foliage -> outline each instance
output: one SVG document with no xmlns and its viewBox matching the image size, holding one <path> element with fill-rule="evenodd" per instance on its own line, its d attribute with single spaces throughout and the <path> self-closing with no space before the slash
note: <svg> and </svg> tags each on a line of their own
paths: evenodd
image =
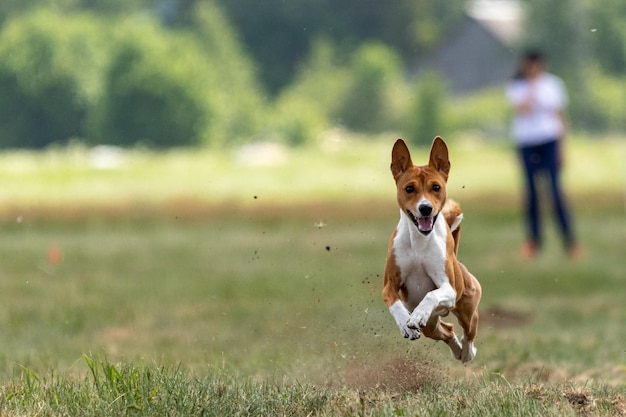
<svg viewBox="0 0 626 417">
<path fill-rule="evenodd" d="M 7 20 L 43 7 L 56 13 L 65 14 L 72 14 L 84 12 L 88 12 L 99 15 L 117 15 L 121 16 L 134 13 L 138 10 L 144 10 L 152 6 L 157 2 L 161 2 L 163 0 L 108 0 L 104 1 L 92 0 L 3 0 L 0 4 L 0 27 Z"/>
<path fill-rule="evenodd" d="M 292 85 L 285 89 L 276 100 L 275 125 L 280 135 L 287 138 L 288 143 L 298 145 L 318 136 L 323 130 L 336 126 L 342 126 L 354 131 L 373 133 L 391 128 L 397 117 L 391 95 L 398 87 L 404 85 L 399 60 L 395 53 L 387 47 L 379 43 L 367 43 L 348 56 L 339 53 L 327 39 L 321 39 L 316 42 L 310 58 L 301 68 Z"/>
<path fill-rule="evenodd" d="M 583 15 L 582 2 L 577 0 L 556 0 L 548 2 L 540 0 L 527 0 L 529 4 L 529 13 L 526 31 L 527 36 L 526 43 L 535 46 L 540 46 L 549 58 L 551 69 L 567 78 L 574 76 L 584 62 L 576 62 L 580 57 L 578 48 L 584 47 L 584 43 L 588 37 L 579 27 Z M 583 35 L 586 39 L 582 39 Z"/>
<path fill-rule="evenodd" d="M 117 28 L 112 52 L 111 63 L 106 73 L 104 93 L 94 121 L 94 132 L 91 136 L 104 142 L 119 145 L 142 143 L 158 147 L 200 144 L 213 115 L 204 93 L 207 84 L 211 85 L 210 80 L 210 67 L 204 62 L 202 54 L 191 39 L 164 33 L 149 21 L 133 19 Z"/>
<path fill-rule="evenodd" d="M 464 14 L 464 2 L 447 3 L 434 0 L 401 0 L 385 6 L 369 0 L 305 0 L 260 2 L 249 0 L 114 0 L 103 2 L 88 0 L 49 0 L 45 2 L 8 0 L 0 5 L 0 87 L 5 91 L 0 101 L 0 147 L 42 147 L 76 138 L 92 143 L 143 144 L 163 147 L 186 145 L 235 145 L 254 140 L 277 140 L 296 145 L 313 141 L 328 128 L 339 127 L 366 134 L 398 130 L 416 138 L 472 130 L 488 136 L 502 135 L 506 112 L 489 91 L 468 97 L 450 97 L 429 74 L 412 86 L 403 79 L 416 62 L 444 40 Z M 570 112 L 573 129 L 616 130 L 624 126 L 617 115 L 624 109 L 620 85 L 626 61 L 624 11 L 619 0 L 607 0 L 598 5 L 588 1 L 560 0 L 553 2 L 525 0 L 529 14 L 524 45 L 538 45 L 546 50 L 551 70 L 563 77 L 570 89 Z"/>
<path fill-rule="evenodd" d="M 150 19 L 131 19 L 116 29 L 112 63 L 106 75 L 107 87 L 94 121 L 95 137 L 104 142 L 124 145 L 142 143 L 160 147 L 206 144 L 217 145 L 232 144 L 250 137 L 256 132 L 263 114 L 261 97 L 251 64 L 244 55 L 232 30 L 217 8 L 210 4 L 201 3 L 196 6 L 191 27 L 187 30 L 164 30 Z"/>
<path fill-rule="evenodd" d="M 443 123 L 443 117 L 445 94 L 445 84 L 441 78 L 435 73 L 431 72 L 421 76 L 415 85 L 415 91 L 412 102 L 413 103 L 407 116 L 405 135 L 408 140 L 417 145 L 430 145 L 435 136 L 446 136 Z"/>
<path fill-rule="evenodd" d="M 101 34 L 103 27 L 100 22 L 87 14 L 70 19 L 58 14 L 39 12 L 12 21 L 5 25 L 0 35 L 0 88 L 4 92 L 0 96 L 0 147 L 40 147 L 52 142 L 64 142 L 73 137 L 84 137 L 86 132 L 85 119 L 101 90 L 100 76 L 106 63 L 106 39 Z"/>
<path fill-rule="evenodd" d="M 594 59 L 602 70 L 614 76 L 622 76 L 626 70 L 626 16 L 622 0 L 604 0 L 595 7 L 595 3 L 591 2 L 586 3 L 588 8 L 588 15 L 587 19 L 590 27 L 588 46 L 593 52 Z"/>
<path fill-rule="evenodd" d="M 27 11 L 35 9 L 38 5 L 38 0 L 6 0 L 0 3 L 0 28 L 9 20 L 13 17 L 26 12 Z"/>
<path fill-rule="evenodd" d="M 589 103 L 586 119 L 588 123 L 586 127 L 590 130 L 620 132 L 626 130 L 626 120 L 624 117 L 624 102 L 626 102 L 626 85 L 623 76 L 614 76 L 604 75 L 599 72 L 597 68 L 589 68 L 585 74 L 589 88 L 584 97 L 580 97 L 580 100 L 584 100 Z M 575 96 L 582 93 L 574 87 L 569 94 Z"/>
<path fill-rule="evenodd" d="M 613 0 L 598 2 L 571 0 L 562 0 L 547 2 L 539 0 L 527 0 L 529 15 L 526 27 L 527 38 L 524 43 L 542 47 L 549 59 L 549 66 L 552 71 L 562 76 L 570 87 L 570 112 L 572 125 L 576 128 L 598 130 L 615 129 L 609 123 L 610 117 L 603 113 L 613 111 L 604 104 L 594 100 L 598 94 L 589 77 L 589 73 L 598 71 L 609 75 L 607 81 L 599 84 L 611 83 L 610 77 L 622 77 L 626 66 L 626 15 L 622 2 Z M 624 98 L 618 95 L 620 101 Z"/>
<path fill-rule="evenodd" d="M 108 18 L 97 18 L 89 14 L 59 14 L 46 10 L 17 17 L 5 25 L 0 36 L 0 84 L 5 92 L 0 99 L 0 147 L 43 147 L 53 142 L 62 143 L 72 138 L 86 139 L 90 142 L 129 145 L 139 143 L 160 147 L 206 144 L 221 144 L 244 140 L 255 133 L 263 116 L 261 96 L 251 63 L 246 59 L 232 31 L 218 10 L 210 5 L 199 5 L 194 17 L 195 21 L 193 30 L 165 30 L 150 18 L 131 17 L 112 24 Z"/>
<path fill-rule="evenodd" d="M 510 117 L 510 108 L 503 105 L 504 97 L 504 92 L 502 87 L 496 87 L 460 97 L 452 97 L 447 99 L 443 106 L 442 122 L 448 132 L 454 135 L 473 133 L 488 139 L 497 140 L 507 136 L 509 127 L 507 123 Z"/>
<path fill-rule="evenodd" d="M 376 40 L 386 44 L 397 52 L 405 62 L 412 62 L 417 55 L 423 55 L 452 28 L 463 14 L 463 2 L 445 3 L 435 0 L 399 0 L 381 6 L 380 2 L 372 0 L 295 0 L 287 2 L 280 0 L 257 1 L 253 0 L 219 0 L 220 4 L 234 23 L 248 50 L 259 64 L 261 78 L 270 91 L 275 93 L 290 84 L 298 66 L 314 49 L 315 40 L 324 37 L 337 46 L 342 54 L 349 54 L 364 44 Z"/>
<path fill-rule="evenodd" d="M 274 113 L 276 119 L 272 123 L 280 136 L 286 139 L 288 143 L 295 145 L 302 144 L 316 137 L 325 129 L 330 127 L 338 121 L 332 119 L 337 115 L 343 99 L 347 93 L 350 86 L 350 72 L 339 60 L 336 55 L 336 51 L 328 40 L 321 39 L 316 42 L 309 59 L 300 69 L 293 83 L 280 94 L 276 101 Z"/>
<path fill-rule="evenodd" d="M 343 103 L 338 110 L 338 119 L 340 124 L 345 126 L 351 130 L 365 132 L 379 132 L 392 127 L 389 100 L 389 95 L 394 86 L 402 82 L 402 71 L 399 59 L 391 49 L 380 43 L 366 43 L 353 54 L 350 66 L 350 86 L 343 99 Z"/>
<path fill-rule="evenodd" d="M 220 10 L 213 2 L 198 2 L 193 9 L 189 32 L 196 40 L 199 48 L 197 52 L 204 56 L 208 63 L 207 73 L 214 73 L 204 99 L 212 103 L 215 115 L 208 132 L 211 144 L 218 145 L 237 144 L 254 136 L 267 116 L 263 95 L 263 90 L 256 75 L 256 68 L 244 50 L 235 30 Z"/>
</svg>

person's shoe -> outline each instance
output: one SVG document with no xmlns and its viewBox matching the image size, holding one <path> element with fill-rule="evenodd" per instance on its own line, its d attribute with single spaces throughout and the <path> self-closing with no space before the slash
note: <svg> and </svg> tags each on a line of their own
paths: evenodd
<svg viewBox="0 0 626 417">
<path fill-rule="evenodd" d="M 575 245 L 570 246 L 567 251 L 570 258 L 570 259 L 575 260 L 581 260 L 585 258 L 585 253 L 584 249 L 580 246 L 575 244 Z"/>
<path fill-rule="evenodd" d="M 520 250 L 521 256 L 525 259 L 531 259 L 536 257 L 538 253 L 538 246 L 535 242 L 531 241 L 526 241 L 522 246 Z"/>
</svg>

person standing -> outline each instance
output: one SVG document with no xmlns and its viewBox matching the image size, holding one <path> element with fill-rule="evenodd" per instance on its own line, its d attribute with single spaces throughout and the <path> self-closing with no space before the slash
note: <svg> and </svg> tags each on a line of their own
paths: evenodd
<svg viewBox="0 0 626 417">
<path fill-rule="evenodd" d="M 538 183 L 543 176 L 548 179 L 556 217 L 565 249 L 572 258 L 582 258 L 582 251 L 575 239 L 568 207 L 561 187 L 560 176 L 563 159 L 562 153 L 566 127 L 565 120 L 565 110 L 568 100 L 567 94 L 563 81 L 556 75 L 546 72 L 543 54 L 536 50 L 530 50 L 523 54 L 517 74 L 507 87 L 506 96 L 513 108 L 512 133 L 522 165 L 525 182 L 525 211 L 527 227 L 527 239 L 522 248 L 522 255 L 528 258 L 536 256 L 542 245 L 542 232 L 538 193 Z"/>
</svg>

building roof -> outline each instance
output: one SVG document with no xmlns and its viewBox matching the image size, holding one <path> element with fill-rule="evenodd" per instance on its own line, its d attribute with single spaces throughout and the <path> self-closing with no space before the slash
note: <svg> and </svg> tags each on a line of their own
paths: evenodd
<svg viewBox="0 0 626 417">
<path fill-rule="evenodd" d="M 508 46 L 516 46 L 521 39 L 522 25 L 523 17 L 524 13 L 522 5 L 518 0 L 474 0 L 469 2 L 467 9 L 467 15 L 481 24 L 496 38 L 504 44 Z"/>
</svg>

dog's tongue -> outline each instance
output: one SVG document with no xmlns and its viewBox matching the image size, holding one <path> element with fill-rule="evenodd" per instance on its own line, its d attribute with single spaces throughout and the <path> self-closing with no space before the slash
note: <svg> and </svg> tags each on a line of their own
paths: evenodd
<svg viewBox="0 0 626 417">
<path fill-rule="evenodd" d="M 434 217 L 419 217 L 417 218 L 419 229 L 422 231 L 427 232 L 432 230 L 434 222 Z"/>
</svg>

